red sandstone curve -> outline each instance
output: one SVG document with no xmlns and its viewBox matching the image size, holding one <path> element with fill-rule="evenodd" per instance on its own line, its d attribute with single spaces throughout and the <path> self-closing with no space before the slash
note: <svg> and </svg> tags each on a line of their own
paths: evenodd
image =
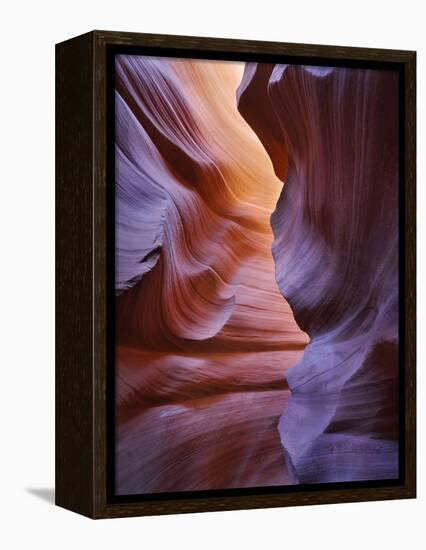
<svg viewBox="0 0 426 550">
<path fill-rule="evenodd" d="M 277 427 L 280 413 L 287 403 L 289 392 L 284 377 L 286 370 L 300 359 L 308 339 L 295 323 L 291 310 L 277 287 L 271 249 L 273 237 L 269 219 L 283 186 L 258 138 L 238 112 L 235 95 L 244 68 L 241 64 L 125 56 L 118 56 L 116 102 L 116 197 L 117 239 L 116 262 L 117 314 L 117 493 L 126 494 L 280 485 L 290 483 Z"/>
</svg>

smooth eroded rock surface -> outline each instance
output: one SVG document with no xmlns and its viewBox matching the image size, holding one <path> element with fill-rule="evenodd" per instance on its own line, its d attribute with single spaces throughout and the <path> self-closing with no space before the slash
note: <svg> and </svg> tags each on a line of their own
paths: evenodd
<svg viewBox="0 0 426 550">
<path fill-rule="evenodd" d="M 291 479 L 296 483 L 307 483 L 398 478 L 398 109 L 398 74 L 392 71 L 280 65 L 263 65 L 248 64 L 238 91 L 239 111 L 254 129 L 270 155 L 276 174 L 286 182 L 271 220 L 275 238 L 273 246 L 277 280 L 281 291 L 291 307 L 297 323 L 311 337 L 302 359 L 285 374 L 292 395 L 281 419 L 279 428 Z"/>
<path fill-rule="evenodd" d="M 255 133 L 238 113 L 235 94 L 243 73 L 242 64 L 128 56 L 116 57 L 116 192 L 117 248 L 116 252 L 117 328 L 117 492 L 121 494 L 275 485 L 290 483 L 277 427 L 280 415 L 290 395 L 284 376 L 289 367 L 301 359 L 308 338 L 295 323 L 291 310 L 277 287 L 271 249 L 273 238 L 270 218 L 283 184 L 274 174 L 272 163 Z"/>
</svg>

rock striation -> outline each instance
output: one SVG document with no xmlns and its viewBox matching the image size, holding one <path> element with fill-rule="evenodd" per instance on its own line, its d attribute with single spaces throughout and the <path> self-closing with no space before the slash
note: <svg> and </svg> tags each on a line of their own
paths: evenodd
<svg viewBox="0 0 426 550">
<path fill-rule="evenodd" d="M 261 140 L 272 161 L 276 175 L 285 183 L 271 219 L 274 235 L 273 251 L 279 288 L 290 305 L 298 325 L 311 337 L 302 359 L 285 374 L 292 395 L 280 421 L 279 430 L 292 483 L 313 483 L 398 478 L 398 187 L 399 162 L 398 141 L 398 75 L 394 71 L 283 65 L 248 64 L 237 92 L 239 110 Z"/>
<path fill-rule="evenodd" d="M 275 175 L 270 159 L 256 135 L 237 110 L 235 93 L 244 69 L 242 64 L 121 55 L 116 57 L 116 212 L 117 420 L 117 492 L 123 494 L 277 485 L 290 482 L 276 425 L 290 395 L 284 376 L 287 369 L 301 358 L 308 339 L 298 326 L 289 307 L 277 287 L 271 250 L 273 238 L 270 218 L 283 184 Z"/>
</svg>

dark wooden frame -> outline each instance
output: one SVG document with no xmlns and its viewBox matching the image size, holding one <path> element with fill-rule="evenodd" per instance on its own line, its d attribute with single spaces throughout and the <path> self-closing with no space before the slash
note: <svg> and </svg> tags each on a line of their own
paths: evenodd
<svg viewBox="0 0 426 550">
<path fill-rule="evenodd" d="M 145 34 L 94 31 L 56 45 L 56 504 L 92 518 L 98 518 L 274 507 L 280 506 L 414 498 L 416 494 L 416 161 L 416 52 L 387 50 Z M 230 52 L 243 55 L 254 54 L 293 56 L 315 60 L 321 58 L 340 61 L 399 63 L 404 71 L 405 119 L 404 137 L 405 175 L 405 367 L 404 371 L 405 407 L 403 417 L 405 424 L 405 482 L 400 485 L 303 491 L 281 493 L 197 498 L 168 499 L 144 502 L 108 503 L 107 498 L 107 447 L 106 384 L 107 344 L 106 289 L 107 235 L 106 212 L 107 121 L 106 112 L 106 50 L 111 45 L 121 45 L 198 51 L 207 55 L 217 52 Z"/>
</svg>

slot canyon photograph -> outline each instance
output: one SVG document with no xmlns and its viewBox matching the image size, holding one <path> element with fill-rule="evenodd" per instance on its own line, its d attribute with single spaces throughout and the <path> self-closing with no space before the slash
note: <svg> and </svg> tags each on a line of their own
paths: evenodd
<svg viewBox="0 0 426 550">
<path fill-rule="evenodd" d="M 118 54 L 114 56 L 114 147 L 115 263 L 114 468 L 115 492 L 118 496 L 260 488 L 398 479 L 400 466 L 399 339 L 399 185 L 400 179 L 399 74 L 388 68 L 294 64 Z"/>
</svg>

